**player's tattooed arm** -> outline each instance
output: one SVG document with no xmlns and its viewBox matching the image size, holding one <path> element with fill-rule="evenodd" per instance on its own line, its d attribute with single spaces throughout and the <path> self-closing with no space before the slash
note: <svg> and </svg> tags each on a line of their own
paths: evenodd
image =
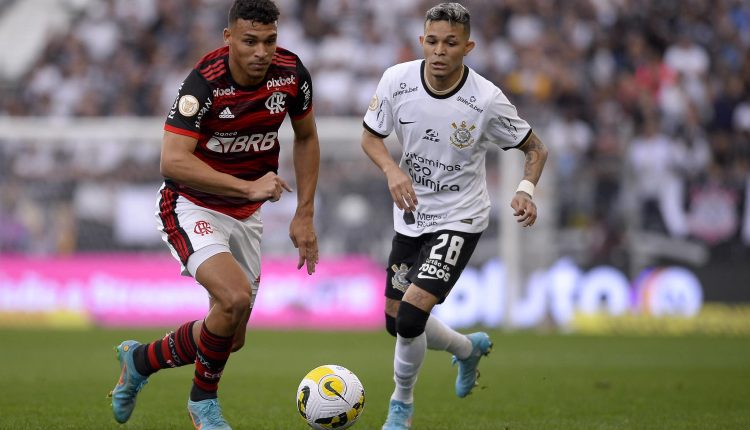
<svg viewBox="0 0 750 430">
<path fill-rule="evenodd" d="M 524 175 L 523 179 L 530 180 L 533 184 L 537 184 L 541 176 L 548 154 L 547 148 L 539 138 L 532 132 L 526 141 L 519 149 L 525 153 Z"/>
<path fill-rule="evenodd" d="M 547 158 L 548 152 L 546 147 L 536 135 L 532 132 L 529 136 L 526 141 L 519 149 L 525 153 L 524 174 L 523 179 L 536 185 L 539 180 Z M 529 227 L 533 225 L 537 218 L 537 208 L 530 195 L 522 191 L 517 191 L 510 203 L 517 221 L 524 227 Z"/>
</svg>

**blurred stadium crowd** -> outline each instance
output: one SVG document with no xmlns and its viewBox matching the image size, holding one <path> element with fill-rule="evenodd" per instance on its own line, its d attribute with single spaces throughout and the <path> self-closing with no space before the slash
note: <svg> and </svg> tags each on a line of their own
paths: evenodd
<svg viewBox="0 0 750 430">
<path fill-rule="evenodd" d="M 628 231 L 650 231 L 684 243 L 698 243 L 711 249 L 712 258 L 743 262 L 750 258 L 750 211 L 747 207 L 750 179 L 750 3 L 742 0 L 479 0 L 462 2 L 472 11 L 472 37 L 478 45 L 466 59 L 469 65 L 499 85 L 551 149 L 550 166 L 540 186 L 554 191 L 554 219 L 561 249 L 577 253 L 582 264 L 605 262 L 624 267 Z M 164 116 L 188 70 L 202 54 L 220 45 L 229 0 L 104 0 L 84 2 L 67 31 L 52 35 L 30 71 L 17 80 L 3 82 L 0 115 L 67 117 L 129 116 Z M 395 63 L 422 57 L 417 37 L 422 31 L 424 11 L 436 1 L 277 0 L 281 10 L 280 45 L 297 53 L 311 71 L 315 86 L 315 109 L 318 116 L 361 117 L 384 69 Z M 128 248 L 109 239 L 113 225 L 79 221 L 72 197 L 73 189 L 95 181 L 158 184 L 158 149 L 149 157 L 124 157 L 104 169 L 75 165 L 75 146 L 53 148 L 0 146 L 0 250 L 45 253 Z M 324 251 L 368 253 L 382 260 L 386 246 L 369 246 L 390 237 L 389 199 L 380 175 L 364 156 L 343 162 L 323 154 L 319 219 Z M 370 214 L 364 226 L 352 213 Z M 490 178 L 497 177 L 497 163 L 490 163 Z M 359 136 L 352 136 L 351 145 L 359 145 Z M 34 192 L 23 191 L 32 182 Z"/>
</svg>

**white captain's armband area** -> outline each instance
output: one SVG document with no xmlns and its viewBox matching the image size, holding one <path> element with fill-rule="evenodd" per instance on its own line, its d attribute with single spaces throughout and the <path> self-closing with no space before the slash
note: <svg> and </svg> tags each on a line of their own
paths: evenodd
<svg viewBox="0 0 750 430">
<path fill-rule="evenodd" d="M 516 190 L 516 192 L 524 192 L 528 194 L 529 196 L 533 197 L 535 188 L 535 186 L 532 182 L 525 179 L 519 183 L 519 184 Z"/>
</svg>

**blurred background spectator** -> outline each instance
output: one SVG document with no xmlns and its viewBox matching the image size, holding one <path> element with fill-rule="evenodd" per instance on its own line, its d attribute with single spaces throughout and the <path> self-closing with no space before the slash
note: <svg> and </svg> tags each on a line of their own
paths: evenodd
<svg viewBox="0 0 750 430">
<path fill-rule="evenodd" d="M 580 265 L 609 264 L 633 271 L 634 236 L 663 238 L 656 261 L 693 264 L 698 271 L 721 272 L 729 269 L 750 283 L 750 275 L 736 269 L 750 261 L 750 212 L 747 201 L 750 178 L 750 3 L 742 0 L 566 0 L 508 0 L 500 1 L 464 1 L 472 13 L 472 38 L 479 43 L 466 59 L 469 65 L 498 84 L 551 148 L 550 166 L 539 187 L 549 191 L 550 211 L 540 215 L 554 220 L 552 233 L 559 255 L 574 255 Z M 37 29 L 32 15 L 26 25 L 45 32 L 44 43 L 19 72 L 1 75 L 0 117 L 47 117 L 51 121 L 69 118 L 112 116 L 164 117 L 183 78 L 202 54 L 222 44 L 228 0 L 70 0 L 57 2 L 67 18 L 66 24 Z M 158 137 L 156 146 L 127 142 L 69 142 L 58 146 L 8 139 L 0 143 L 0 251 L 30 253 L 65 253 L 83 251 L 161 249 L 162 245 L 127 240 L 127 233 L 118 233 L 113 189 L 125 185 L 158 186 Z M 422 57 L 417 37 L 422 33 L 423 13 L 434 1 L 277 0 L 282 12 L 279 44 L 297 53 L 310 69 L 315 85 L 316 115 L 360 119 L 384 69 L 395 63 Z M 384 261 L 391 223 L 388 193 L 381 176 L 363 156 L 344 159 L 324 149 L 320 182 L 318 219 L 323 251 L 333 254 L 362 253 Z M 681 259 L 679 250 L 686 246 L 707 250 L 708 260 Z M 22 0 L 0 1 L 0 19 L 14 12 Z M 266 244 L 273 252 L 292 252 L 284 235 L 283 240 Z M 499 162 L 488 159 L 488 177 L 497 180 Z M 476 255 L 480 263 L 496 254 L 496 245 Z M 505 210 L 506 203 L 494 201 L 494 212 Z M 499 227 L 494 220 L 487 235 L 497 234 Z M 350 145 L 359 147 L 359 134 L 351 136 Z M 283 211 L 282 206 L 267 205 L 270 212 Z"/>
</svg>

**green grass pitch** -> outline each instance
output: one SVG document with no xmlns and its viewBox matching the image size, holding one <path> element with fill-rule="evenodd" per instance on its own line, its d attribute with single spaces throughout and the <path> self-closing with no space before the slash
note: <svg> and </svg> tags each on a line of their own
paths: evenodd
<svg viewBox="0 0 750 430">
<path fill-rule="evenodd" d="M 456 399 L 453 390 L 455 371 L 446 352 L 429 351 L 417 384 L 414 430 L 497 429 L 501 430 L 618 429 L 750 429 L 750 339 L 741 337 L 620 337 L 492 333 L 494 351 L 480 363 L 480 387 L 466 399 Z M 0 330 L 0 429 L 188 429 L 192 427 L 185 408 L 193 367 L 166 370 L 154 375 L 139 396 L 137 409 L 126 425 L 115 424 L 106 395 L 118 378 L 118 367 L 112 347 L 128 337 L 147 342 L 163 335 L 164 331 L 112 330 L 70 331 Z M 307 371 L 321 364 L 341 364 L 356 372 L 366 388 L 366 407 L 354 430 L 378 429 L 382 426 L 392 385 L 392 338 L 383 332 L 350 332 L 250 331 L 245 348 L 231 357 L 219 391 L 226 417 L 235 429 L 291 430 L 308 428 L 294 407 L 296 387 Z"/>
</svg>

